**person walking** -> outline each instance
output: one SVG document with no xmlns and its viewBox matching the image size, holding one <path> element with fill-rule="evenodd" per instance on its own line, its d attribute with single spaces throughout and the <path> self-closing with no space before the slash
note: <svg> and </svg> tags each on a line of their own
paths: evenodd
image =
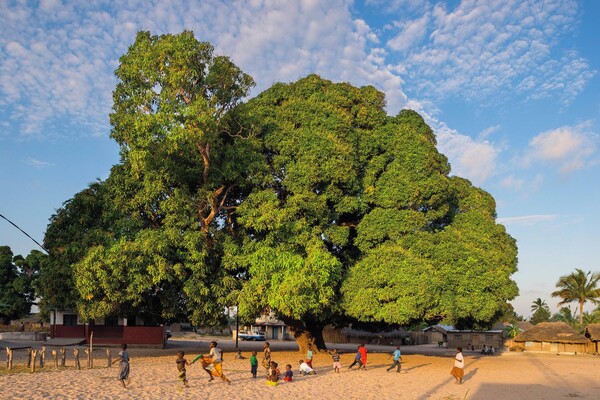
<svg viewBox="0 0 600 400">
<path fill-rule="evenodd" d="M 454 359 L 454 366 L 451 371 L 451 375 L 455 378 L 455 384 L 462 384 L 464 375 L 464 358 L 462 352 L 462 348 L 457 346 L 457 352 Z"/>
</svg>

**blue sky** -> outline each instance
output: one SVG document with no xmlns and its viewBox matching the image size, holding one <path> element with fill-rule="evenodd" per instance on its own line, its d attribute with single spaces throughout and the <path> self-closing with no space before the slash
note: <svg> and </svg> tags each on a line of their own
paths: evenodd
<svg viewBox="0 0 600 400">
<path fill-rule="evenodd" d="M 512 303 L 518 312 L 528 317 L 531 302 L 539 297 L 546 299 L 553 312 L 559 310 L 549 294 L 560 276 L 579 268 L 600 272 L 600 152 L 600 2 L 567 0 L 439 1 L 418 0 L 238 1 L 197 0 L 125 1 L 0 1 L 0 212 L 41 242 L 50 216 L 61 204 L 95 180 L 107 178 L 110 167 L 118 161 L 118 147 L 109 139 L 114 69 L 140 29 L 159 34 L 193 30 L 199 40 L 212 42 L 217 53 L 227 55 L 258 82 L 253 95 L 280 81 L 291 82 L 312 72 L 334 81 L 346 81 L 358 86 L 370 84 L 385 92 L 390 115 L 405 107 L 417 110 L 436 131 L 439 150 L 448 156 L 454 172 L 493 194 L 497 202 L 498 219 L 517 240 L 519 248 L 519 271 L 515 276 L 521 295 Z M 24 255 L 37 246 L 0 218 L 0 243 Z"/>
</svg>

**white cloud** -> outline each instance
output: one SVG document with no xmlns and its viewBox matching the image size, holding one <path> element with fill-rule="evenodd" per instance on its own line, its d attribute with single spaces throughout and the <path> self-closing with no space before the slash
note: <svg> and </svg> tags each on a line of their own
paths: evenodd
<svg viewBox="0 0 600 400">
<path fill-rule="evenodd" d="M 448 157 L 452 167 L 452 173 L 470 180 L 476 185 L 481 185 L 497 173 L 498 165 L 498 158 L 501 151 L 501 147 L 488 140 L 480 138 L 476 140 L 449 127 L 443 122 L 438 120 L 432 113 L 427 111 L 433 109 L 434 114 L 436 112 L 430 103 L 411 100 L 407 102 L 406 107 L 414 110 L 420 113 L 428 124 L 434 129 L 437 139 L 439 151 Z"/>
<path fill-rule="evenodd" d="M 431 9 L 422 9 L 421 14 L 405 16 L 399 11 L 399 20 L 394 23 L 397 34 L 387 42 L 390 52 L 398 51 L 397 62 L 399 69 L 408 71 L 407 81 L 414 81 L 419 97 L 442 98 L 456 96 L 493 105 L 505 98 L 504 94 L 516 91 L 530 99 L 546 98 L 558 95 L 563 103 L 569 104 L 596 73 L 587 61 L 572 51 L 560 54 L 558 48 L 561 37 L 575 26 L 577 15 L 577 1 L 549 0 L 543 2 L 515 0 L 492 2 L 487 1 L 463 0 L 451 10 L 445 3 L 438 3 Z M 420 41 L 427 36 L 429 41 Z"/>
<path fill-rule="evenodd" d="M 553 214 L 538 214 L 536 215 L 529 215 L 514 217 L 498 218 L 497 221 L 499 223 L 507 226 L 512 225 L 529 226 L 537 224 L 556 220 L 557 215 Z"/>
<path fill-rule="evenodd" d="M 32 166 L 38 169 L 41 169 L 49 167 L 54 165 L 54 164 L 44 161 L 38 160 L 34 158 L 30 157 L 28 157 L 25 161 L 28 165 Z"/>
<path fill-rule="evenodd" d="M 559 165 L 559 172 L 566 174 L 579 169 L 585 168 L 595 161 L 591 158 L 595 153 L 598 140 L 598 135 L 594 133 L 590 132 L 592 122 L 590 120 L 575 126 L 564 126 L 556 129 L 543 132 L 531 139 L 529 143 L 528 152 L 525 159 L 529 162 L 534 160 L 553 163 Z"/>
<path fill-rule="evenodd" d="M 525 182 L 523 179 L 518 179 L 511 175 L 512 176 L 505 177 L 501 182 L 501 186 L 506 189 L 519 190 L 522 188 Z"/>
</svg>

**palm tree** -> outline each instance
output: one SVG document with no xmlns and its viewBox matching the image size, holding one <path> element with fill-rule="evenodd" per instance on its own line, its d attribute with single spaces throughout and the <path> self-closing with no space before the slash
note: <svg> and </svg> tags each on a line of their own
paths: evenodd
<svg viewBox="0 0 600 400">
<path fill-rule="evenodd" d="M 600 282 L 600 273 L 592 273 L 589 270 L 586 274 L 582 269 L 577 269 L 574 273 L 560 277 L 556 285 L 559 290 L 551 293 L 552 297 L 559 297 L 563 300 L 557 304 L 560 306 L 573 302 L 579 303 L 579 313 L 580 325 L 583 325 L 583 306 L 588 300 L 598 304 L 600 296 L 600 289 L 598 286 Z"/>
<path fill-rule="evenodd" d="M 504 328 L 504 330 L 509 338 L 512 339 L 516 336 L 521 332 L 521 329 L 516 325 L 518 324 L 514 323 L 510 326 L 508 326 Z"/>
<path fill-rule="evenodd" d="M 576 311 L 574 312 L 569 308 L 571 307 L 562 307 L 559 311 L 559 312 L 553 315 L 552 320 L 555 321 L 561 321 L 566 323 L 576 329 L 577 321 Z"/>
<path fill-rule="evenodd" d="M 549 311 L 549 308 L 545 301 L 540 298 L 538 298 L 538 299 L 532 302 L 531 311 L 533 315 L 534 313 L 540 309 L 544 309 L 548 311 Z"/>
</svg>

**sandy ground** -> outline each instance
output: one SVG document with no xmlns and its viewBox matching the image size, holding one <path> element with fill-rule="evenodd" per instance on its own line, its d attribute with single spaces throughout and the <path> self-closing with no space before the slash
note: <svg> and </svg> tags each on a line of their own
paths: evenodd
<svg viewBox="0 0 600 400">
<path fill-rule="evenodd" d="M 343 370 L 338 375 L 332 371 L 330 355 L 318 354 L 314 362 L 318 375 L 302 377 L 296 372 L 292 383 L 283 382 L 276 387 L 269 387 L 262 377 L 264 369 L 259 368 L 259 378 L 253 379 L 250 374 L 249 360 L 235 360 L 232 341 L 222 341 L 220 346 L 225 350 L 224 369 L 231 382 L 230 386 L 218 380 L 210 382 L 198 364 L 187 367 L 190 388 L 183 388 L 177 378 L 175 355 L 178 350 L 184 350 L 189 361 L 200 351 L 208 352 L 208 340 L 198 341 L 175 340 L 165 350 L 156 350 L 131 348 L 131 385 L 124 389 L 116 379 L 118 368 L 102 368 L 106 363 L 103 352 L 98 352 L 95 361 L 96 368 L 77 371 L 73 367 L 72 351 L 68 352 L 67 367 L 57 371 L 48 366 L 40 373 L 7 373 L 3 356 L 0 366 L 0 399 L 307 399 L 442 399 L 451 400 L 474 399 L 563 399 L 567 398 L 600 399 L 600 356 L 556 355 L 506 352 L 495 356 L 483 356 L 473 353 L 465 352 L 465 382 L 458 386 L 449 374 L 453 361 L 453 351 L 421 346 L 402 346 L 404 364 L 400 374 L 386 371 L 391 362 L 387 358 L 394 348 L 385 346 L 366 346 L 370 351 L 366 371 L 348 370 L 347 366 L 352 362 L 354 345 L 339 345 L 345 353 L 342 357 Z M 281 367 L 289 363 L 297 370 L 299 355 L 293 343 L 273 343 L 273 358 Z M 261 350 L 262 343 L 242 342 L 243 355 L 249 357 L 251 349 Z M 17 370 L 23 370 L 23 353 L 16 357 Z M 53 362 L 47 357 L 47 366 Z"/>
</svg>

